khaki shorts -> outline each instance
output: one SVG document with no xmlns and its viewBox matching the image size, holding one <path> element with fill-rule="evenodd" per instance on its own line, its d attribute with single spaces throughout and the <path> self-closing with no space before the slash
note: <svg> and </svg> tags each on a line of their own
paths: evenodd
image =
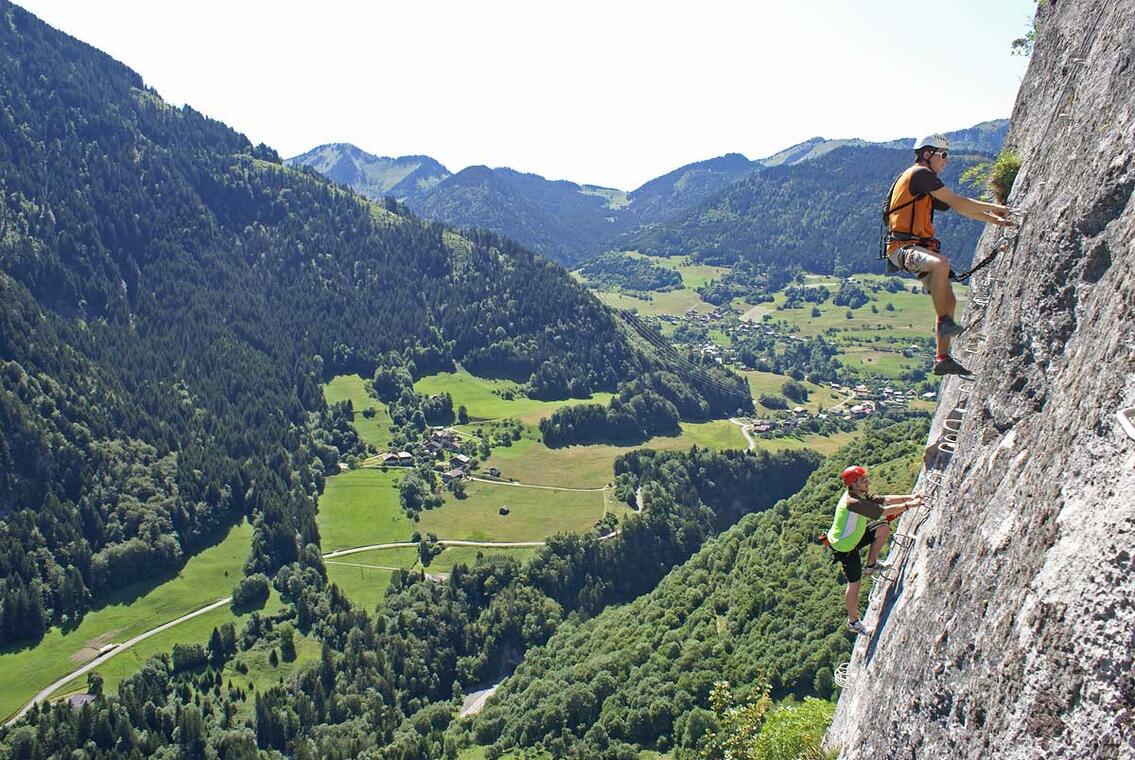
<svg viewBox="0 0 1135 760">
<path fill-rule="evenodd" d="M 939 255 L 928 249 L 914 245 L 907 245 L 899 248 L 888 254 L 888 260 L 900 270 L 922 276 L 928 273 L 940 259 Z"/>
</svg>

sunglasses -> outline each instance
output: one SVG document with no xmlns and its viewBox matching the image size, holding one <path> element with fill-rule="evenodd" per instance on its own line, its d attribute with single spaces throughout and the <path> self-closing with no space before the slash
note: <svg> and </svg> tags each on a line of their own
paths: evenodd
<svg viewBox="0 0 1135 760">
<path fill-rule="evenodd" d="M 940 155 L 942 159 L 947 159 L 949 154 L 950 153 L 946 150 L 943 150 L 934 152 Z"/>
</svg>

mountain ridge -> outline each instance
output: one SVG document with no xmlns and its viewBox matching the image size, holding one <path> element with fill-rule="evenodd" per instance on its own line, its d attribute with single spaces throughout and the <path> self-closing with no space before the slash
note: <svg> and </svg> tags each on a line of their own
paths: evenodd
<svg viewBox="0 0 1135 760">
<path fill-rule="evenodd" d="M 460 227 L 482 227 L 517 240 L 539 253 L 570 268 L 607 250 L 637 247 L 647 234 L 766 170 L 824 162 L 841 147 L 908 149 L 913 137 L 877 144 L 858 139 L 830 140 L 816 136 L 763 159 L 751 160 L 739 153 L 729 153 L 688 164 L 646 182 L 631 191 L 546 178 L 538 174 L 503 167 L 471 166 L 451 174 L 435 161 L 428 170 L 419 167 L 421 157 L 384 158 L 372 156 L 352 145 L 326 146 L 287 160 L 290 165 L 309 165 L 333 179 L 375 199 L 392 194 L 420 215 Z M 947 133 L 958 155 L 967 152 L 996 153 L 1009 121 L 1002 119 Z M 837 241 L 840 247 L 851 247 L 856 241 Z M 387 176 L 384 184 L 369 177 Z"/>
</svg>

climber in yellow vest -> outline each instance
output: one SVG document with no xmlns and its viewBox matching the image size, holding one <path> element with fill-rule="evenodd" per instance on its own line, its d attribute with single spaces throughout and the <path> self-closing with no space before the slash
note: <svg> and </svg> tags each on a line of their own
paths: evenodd
<svg viewBox="0 0 1135 760">
<path fill-rule="evenodd" d="M 940 241 L 934 237 L 934 211 L 952 210 L 972 219 L 1001 226 L 1012 226 L 1008 207 L 979 201 L 958 195 L 945 186 L 939 176 L 948 159 L 948 140 L 939 133 L 915 140 L 916 163 L 901 174 L 891 189 L 885 211 L 885 255 L 893 271 L 900 270 L 916 274 L 930 293 L 937 316 L 936 331 L 936 352 L 933 371 L 935 375 L 973 374 L 949 355 L 950 340 L 966 329 L 953 320 L 956 304 L 950 281 L 950 266 L 948 258 L 940 252 Z"/>
<path fill-rule="evenodd" d="M 840 475 L 847 488 L 837 504 L 832 525 L 826 535 L 827 542 L 833 551 L 835 560 L 841 563 L 847 582 L 845 597 L 848 619 L 847 626 L 850 631 L 867 637 L 870 633 L 858 616 L 858 602 L 860 583 L 863 574 L 869 575 L 879 570 L 878 556 L 890 533 L 889 520 L 920 504 L 922 498 L 915 494 L 876 496 L 869 493 L 869 480 L 866 468 L 857 465 L 846 468 Z M 861 565 L 860 550 L 870 546 L 866 568 Z"/>
</svg>

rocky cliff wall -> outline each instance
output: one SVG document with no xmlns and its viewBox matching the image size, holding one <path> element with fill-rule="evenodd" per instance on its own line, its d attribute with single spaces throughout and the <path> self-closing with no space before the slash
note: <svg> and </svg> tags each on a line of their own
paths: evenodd
<svg viewBox="0 0 1135 760">
<path fill-rule="evenodd" d="M 975 276 L 972 302 L 962 320 L 974 325 L 955 345 L 955 354 L 977 372 L 972 383 L 952 378 L 945 384 L 920 480 L 930 506 L 902 517 L 896 565 L 873 589 L 868 622 L 876 634 L 857 643 L 827 744 L 849 758 L 1135 758 L 1135 443 L 1119 422 L 1121 411 L 1135 406 L 1135 85 L 1135 4 L 1129 0 L 1051 0 L 1040 7 L 1037 45 L 1015 107 L 1007 145 L 1017 148 L 1024 162 L 1009 202 L 1027 211 L 1019 234 L 991 266 Z M 997 243 L 999 230 L 990 229 L 979 243 L 978 258 Z"/>
</svg>

